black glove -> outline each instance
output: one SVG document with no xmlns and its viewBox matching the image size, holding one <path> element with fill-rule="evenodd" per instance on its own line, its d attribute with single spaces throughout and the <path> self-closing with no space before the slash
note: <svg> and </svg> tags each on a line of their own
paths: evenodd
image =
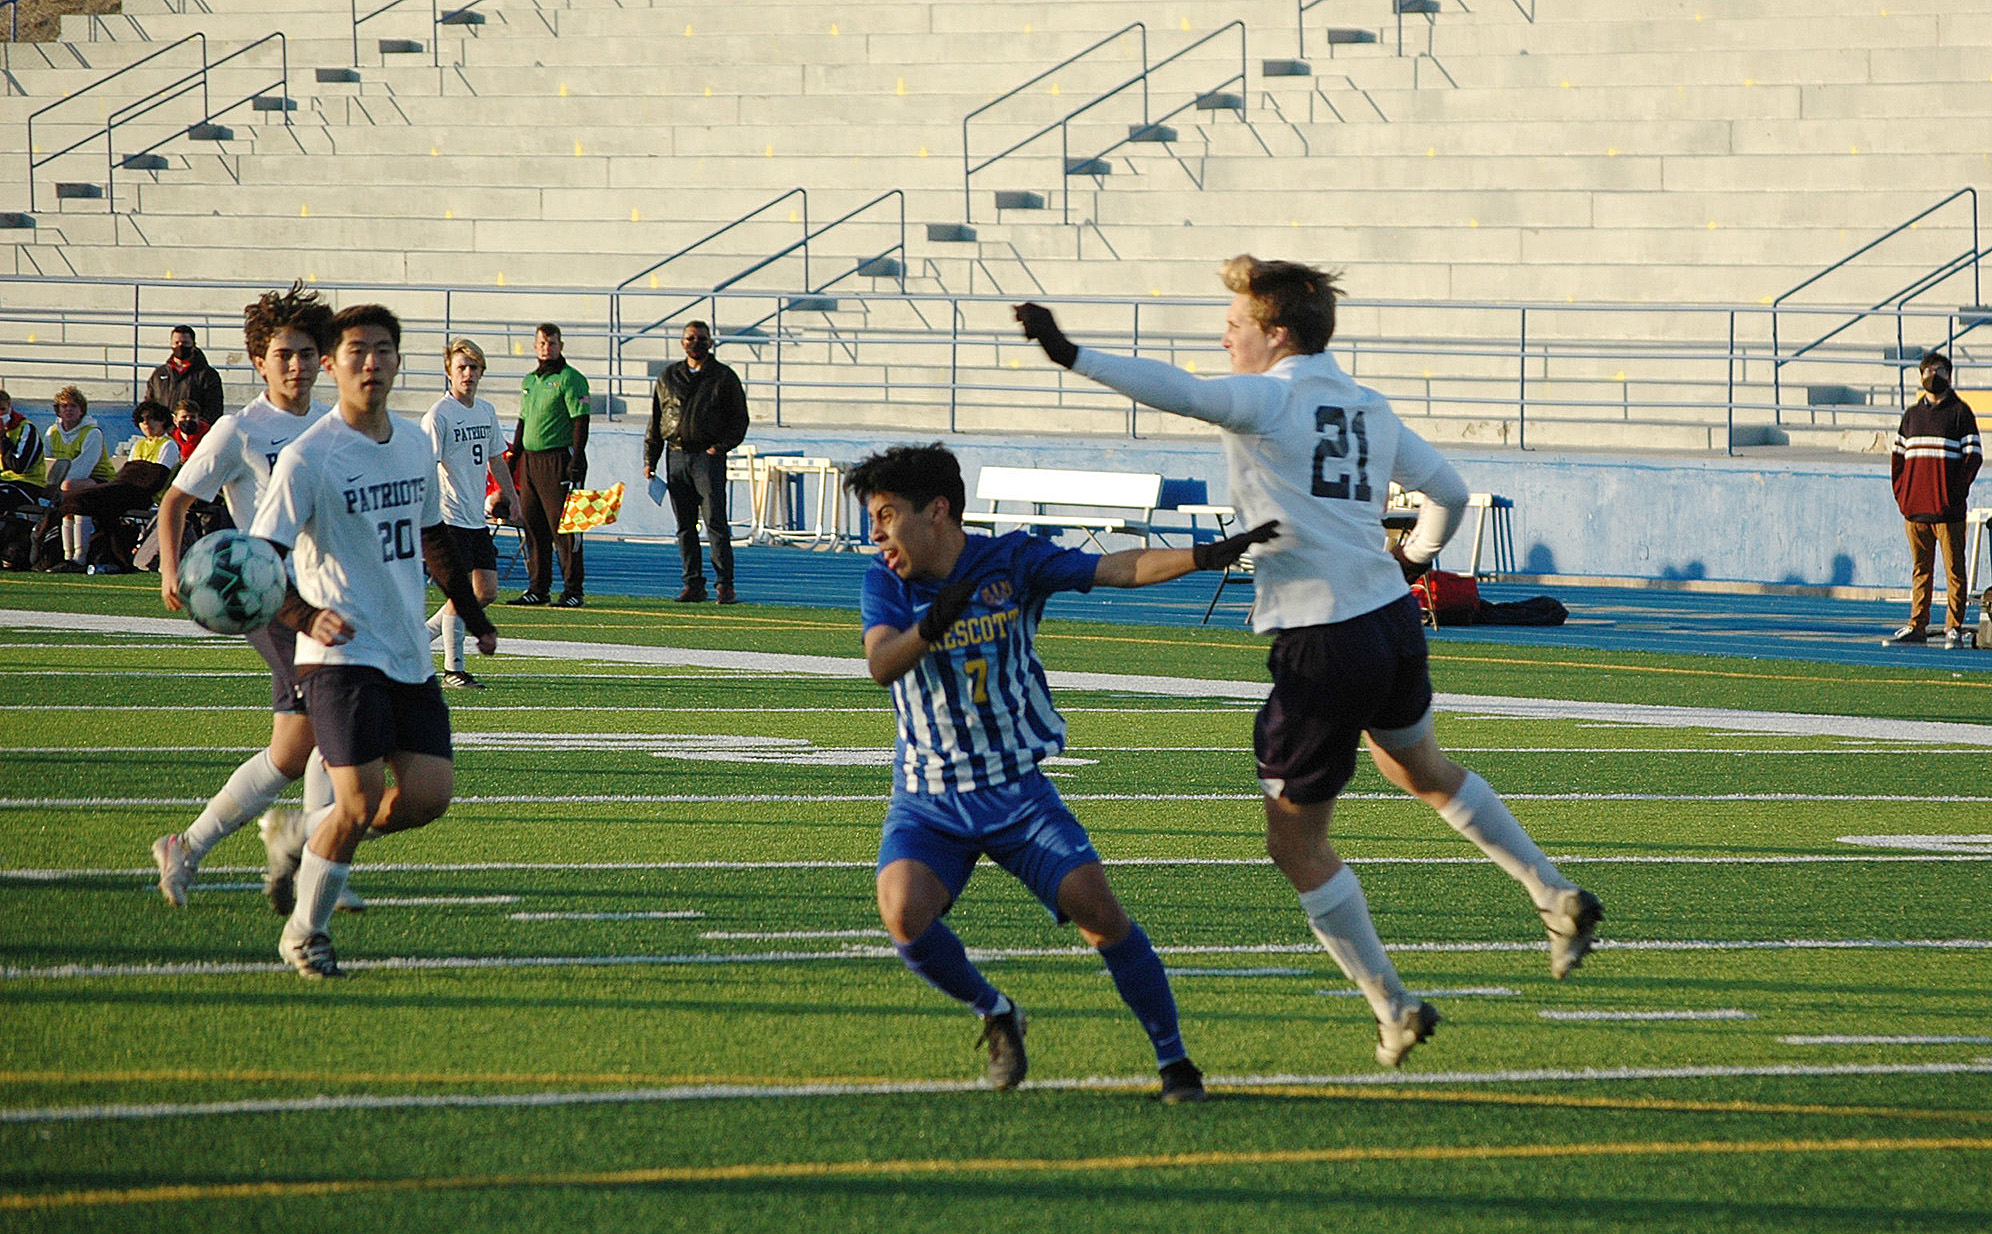
<svg viewBox="0 0 1992 1234">
<path fill-rule="evenodd" d="M 1431 569 L 1431 562 L 1417 562 L 1408 558 L 1400 545 L 1394 545 L 1390 550 L 1393 557 L 1399 564 L 1407 584 L 1415 583 Z"/>
<path fill-rule="evenodd" d="M 963 614 L 979 586 L 974 580 L 963 579 L 942 588 L 918 623 L 917 632 L 922 639 L 929 643 L 938 642 Z"/>
<path fill-rule="evenodd" d="M 1049 359 L 1069 370 L 1077 360 L 1078 348 L 1064 334 L 1050 310 L 1033 301 L 1014 306 L 1015 319 L 1022 324 L 1027 338 L 1038 342 Z"/>
<path fill-rule="evenodd" d="M 1223 569 L 1235 564 L 1251 546 L 1278 538 L 1278 520 L 1271 520 L 1247 531 L 1213 543 L 1195 545 L 1192 550 L 1195 568 L 1200 570 Z"/>
</svg>

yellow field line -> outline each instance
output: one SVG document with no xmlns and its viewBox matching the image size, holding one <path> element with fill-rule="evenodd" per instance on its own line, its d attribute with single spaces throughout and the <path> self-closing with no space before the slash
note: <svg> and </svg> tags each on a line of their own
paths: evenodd
<svg viewBox="0 0 1992 1234">
<path fill-rule="evenodd" d="M 1792 1154 L 1992 1151 L 1992 1138 L 1937 1137 L 1892 1140 L 1882 1139 L 1645 1142 L 1581 1144 L 1470 1145 L 1399 1148 L 1363 1146 L 1325 1149 L 1125 1155 L 1084 1158 L 940 1158 L 874 1161 L 755 1163 L 724 1166 L 653 1167 L 644 1169 L 390 1179 L 206 1184 L 0 1195 L 0 1212 L 194 1201 L 541 1187 L 614 1187 L 721 1182 L 988 1174 L 1080 1174 L 1159 1169 L 1239 1168 L 1352 1163 L 1535 1160 L 1574 1157 L 1666 1157 Z"/>
<path fill-rule="evenodd" d="M 0 1085 L 123 1083 L 273 1083 L 402 1085 L 479 1084 L 536 1086 L 615 1085 L 654 1087 L 723 1085 L 779 1087 L 784 1090 L 810 1086 L 891 1085 L 890 1078 L 849 1076 L 786 1079 L 757 1076 L 631 1073 L 404 1072 L 393 1073 L 258 1069 L 152 1069 L 80 1072 L 52 1071 L 0 1071 Z M 1606 1097 L 1540 1093 L 1431 1089 L 1401 1090 L 1349 1085 L 1264 1085 L 1212 1083 L 1211 1091 L 1240 1096 L 1446 1104 L 1523 1106 L 1652 1112 L 1767 1114 L 1992 1122 L 1992 1111 L 1794 1103 Z M 1124 1090 L 1103 1088 L 1079 1090 L 1119 1095 Z"/>
</svg>

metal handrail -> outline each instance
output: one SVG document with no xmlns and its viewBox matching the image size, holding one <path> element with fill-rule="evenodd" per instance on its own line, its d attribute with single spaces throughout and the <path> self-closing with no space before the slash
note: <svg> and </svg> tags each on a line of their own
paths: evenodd
<svg viewBox="0 0 1992 1234">
<path fill-rule="evenodd" d="M 995 100 L 965 117 L 963 124 L 964 194 L 967 221 L 972 221 L 972 194 L 969 177 L 1056 130 L 1060 134 L 1060 173 L 1067 173 L 1074 162 L 1070 152 L 1070 123 L 1139 83 L 1142 89 L 1141 123 L 1136 131 L 1145 133 L 1164 121 L 1195 107 L 1200 100 L 1237 81 L 1242 92 L 1246 88 L 1247 28 L 1242 20 L 1233 20 L 1152 65 L 1147 62 L 1145 28 L 1143 34 L 1143 66 L 1140 72 L 1126 81 L 1098 95 L 1001 152 L 970 167 L 967 121 L 1002 99 Z M 1239 71 L 1207 89 L 1196 91 L 1190 102 L 1180 105 L 1158 119 L 1152 114 L 1149 84 L 1154 73 L 1227 32 L 1236 26 L 1240 40 Z M 1136 133 L 1131 132 L 1091 157 L 1098 159 L 1134 141 Z M 1070 193 L 1061 187 L 1061 222 L 1070 223 Z M 1027 86 L 1056 70 L 1049 70 Z M 1015 89 L 1003 98 L 1017 94 Z"/>
<path fill-rule="evenodd" d="M 270 87 L 259 88 L 214 112 L 209 106 L 208 77 L 210 72 L 274 39 L 278 41 L 280 56 L 280 76 L 272 85 L 282 92 L 278 97 L 284 101 L 284 124 L 291 125 L 288 86 L 288 49 L 286 36 L 281 32 L 273 32 L 202 68 L 198 74 L 191 74 L 143 99 L 130 104 L 107 117 L 104 132 L 107 162 L 106 187 L 107 209 L 116 212 L 115 173 L 119 161 L 110 138 L 117 125 L 136 119 L 179 98 L 185 91 L 177 89 L 199 76 L 203 95 L 203 125 L 264 94 Z M 174 133 L 141 150 L 125 155 L 127 159 L 149 154 L 183 135 L 185 131 Z"/>
<path fill-rule="evenodd" d="M 1067 67 L 1132 31 L 1140 31 L 1142 73 L 1136 79 L 1143 84 L 1142 118 L 1145 125 L 1148 121 L 1148 99 L 1146 77 L 1148 66 L 1146 24 L 1138 21 L 1128 24 L 964 116 L 962 124 L 964 183 L 964 223 L 973 223 L 971 180 L 972 175 L 1050 131 L 1049 127 L 972 167 L 969 139 L 969 123 L 978 116 L 1005 102 Z M 1130 83 L 1124 83 L 1115 93 Z"/>
<path fill-rule="evenodd" d="M 96 139 L 95 133 L 37 161 L 33 132 L 35 120 L 46 113 L 68 104 L 134 70 L 190 42 L 198 41 L 201 46 L 201 61 L 204 72 L 207 61 L 205 33 L 197 31 L 178 39 L 154 52 L 31 113 L 27 120 L 28 180 L 30 194 L 29 207 L 31 213 L 36 207 L 35 172 L 39 167 L 65 155 Z M 206 81 L 203 75 L 203 110 L 207 110 Z"/>
<path fill-rule="evenodd" d="M 907 259 L 906 234 L 906 203 L 904 190 L 892 188 L 811 233 L 788 248 L 765 258 L 714 287 L 709 295 L 716 297 L 745 278 L 800 248 L 805 251 L 812 240 L 852 220 L 888 199 L 897 198 L 899 207 L 897 243 L 871 256 L 858 259 L 851 267 L 819 284 L 811 284 L 805 277 L 805 295 L 819 294 L 872 263 L 896 253 L 900 253 L 901 271 L 898 281 L 903 294 L 905 286 L 904 271 Z M 778 309 L 740 329 L 744 331 L 756 329 L 779 317 L 782 310 Z"/>
<path fill-rule="evenodd" d="M 616 323 L 613 347 L 618 362 L 612 386 L 617 395 L 622 390 L 621 350 L 624 345 L 647 334 L 706 300 L 713 304 L 708 316 L 716 337 L 725 333 L 756 338 L 766 333 L 761 329 L 773 320 L 777 336 L 782 330 L 780 319 L 792 296 L 819 294 L 869 264 L 897 252 L 901 257 L 900 290 L 904 294 L 904 271 L 907 259 L 905 193 L 898 188 L 881 194 L 819 228 L 809 230 L 797 241 L 757 260 L 717 284 L 678 303 L 642 329 L 627 331 L 620 328 L 622 313 L 620 303 L 612 303 L 610 317 Z M 813 241 L 891 198 L 898 198 L 898 242 L 869 257 L 859 258 L 851 267 L 820 283 L 813 283 L 808 276 L 809 247 Z M 802 292 L 788 291 L 753 294 L 773 296 L 776 307 L 755 320 L 727 331 L 721 329 L 720 302 L 727 292 L 746 279 L 781 260 L 799 252 L 803 255 L 805 274 Z M 628 280 L 616 289 L 618 293 L 630 290 Z"/>
<path fill-rule="evenodd" d="M 1144 108 L 1141 132 L 1149 131 L 1180 114 L 1194 108 L 1206 97 L 1217 93 L 1236 81 L 1243 94 L 1247 84 L 1247 29 L 1243 20 L 1233 20 L 1144 70 L 1142 77 L 1144 88 Z M 1205 90 L 1197 91 L 1189 101 L 1158 117 L 1151 117 L 1147 102 L 1147 79 L 1156 71 L 1226 33 L 1235 26 L 1240 40 L 1238 73 Z M 1061 166 L 1068 169 L 1072 164 L 1069 148 L 1069 125 L 1072 120 L 1128 87 L 1124 84 L 1067 115 L 1058 125 L 1061 131 Z M 1084 161 L 1097 160 L 1135 141 L 1137 133 L 1131 132 Z M 1070 223 L 1070 193 L 1061 191 L 1061 222 Z"/>
<path fill-rule="evenodd" d="M 403 0 L 390 0 L 363 16 L 358 11 L 359 0 L 348 0 L 351 19 L 351 33 L 352 67 L 360 68 L 359 37 L 359 27 L 369 21 L 398 6 Z M 428 41 L 432 60 L 432 67 L 441 68 L 439 50 L 441 13 L 437 0 L 430 0 L 431 35 Z M 472 1 L 451 12 L 463 11 L 475 6 L 477 0 Z"/>
<path fill-rule="evenodd" d="M 1783 409 L 1771 398 L 1774 354 L 1768 342 L 1769 305 L 1350 300 L 1333 350 L 1351 376 L 1381 391 L 1409 414 L 1485 425 L 1473 440 L 1536 449 L 1540 424 L 1598 422 L 1694 427 L 1718 452 L 1730 434 L 1771 430 Z M 769 408 L 779 424 L 800 398 L 829 411 L 891 401 L 909 408 L 902 426 L 973 430 L 1028 409 L 1060 412 L 1044 426 L 1052 432 L 1172 432 L 1184 428 L 1047 364 L 1009 321 L 1010 295 L 854 291 L 838 293 L 865 323 L 816 323 L 789 315 L 772 335 L 727 331 L 726 342 L 752 341 L 755 354 L 734 361 L 757 408 Z M 84 379 L 141 382 L 153 365 L 140 348 L 152 328 L 192 320 L 217 329 L 255 282 L 0 275 L 0 317 L 10 338 L 41 334 L 45 342 L 0 348 L 15 396 Z M 443 340 L 460 333 L 483 334 L 496 376 L 522 377 L 532 365 L 491 340 L 530 338 L 531 324 L 552 314 L 565 322 L 575 363 L 597 372 L 605 354 L 601 287 L 497 287 L 367 283 L 320 286 L 336 303 L 385 298 L 402 309 L 407 386 L 422 372 L 440 383 Z M 1077 340 L 1222 372 L 1215 328 L 1223 298 L 1053 297 Z M 1812 412 L 1816 425 L 1881 433 L 1893 425 L 1883 392 L 1898 370 L 1873 347 L 1843 346 L 1815 353 L 1815 363 L 1850 371 L 1871 402 L 1866 408 L 1825 407 Z M 607 291 L 609 309 L 623 313 L 671 298 L 708 299 L 736 321 L 762 314 L 799 291 L 735 287 L 725 290 L 624 288 Z M 1982 313 L 1899 308 L 1871 315 L 1901 319 L 1911 332 L 1981 324 Z M 63 288 L 45 309 L 18 305 L 10 284 Z M 1827 319 L 1864 309 L 1839 306 L 1785 306 L 1783 314 Z M 1959 369 L 1987 367 L 1992 356 L 1958 348 Z M 1655 314 L 1690 317 L 1656 332 L 1635 323 Z M 230 382 L 251 381 L 245 365 L 225 366 Z"/>
<path fill-rule="evenodd" d="M 621 318 L 622 292 L 629 290 L 638 280 L 653 276 L 674 262 L 691 254 L 713 240 L 745 224 L 792 197 L 801 197 L 800 221 L 805 242 L 809 234 L 807 189 L 799 186 L 786 191 L 623 280 L 610 293 L 609 327 L 611 356 L 618 383 L 620 382 L 622 348 L 629 342 L 654 330 L 675 315 L 677 309 L 634 331 L 625 331 Z M 809 255 L 805 247 L 803 254 L 804 282 L 807 285 Z M 619 384 L 614 392 L 620 393 Z"/>
<path fill-rule="evenodd" d="M 1979 270 L 1988 250 L 1981 244 L 1977 189 L 1966 185 L 1772 299 L 1771 327 L 1774 356 L 1774 386 L 1781 397 L 1781 383 L 1777 380 L 1783 366 L 1865 320 L 1868 313 L 1891 307 L 1905 307 L 1909 300 L 1954 275 L 1968 263 L 1973 275 L 1973 305 L 1983 304 Z M 1779 311 L 1792 296 L 1847 266 L 1893 237 L 1915 228 L 1925 218 L 1965 196 L 1971 200 L 1971 246 L 1964 254 L 1944 260 L 1934 272 L 1942 277 L 1920 276 L 1907 287 L 1889 295 L 1825 334 L 1786 355 L 1780 350 Z"/>
<path fill-rule="evenodd" d="M 1306 59 L 1304 18 L 1307 11 L 1327 1 L 1328 0 L 1296 0 L 1296 57 L 1302 60 Z"/>
</svg>

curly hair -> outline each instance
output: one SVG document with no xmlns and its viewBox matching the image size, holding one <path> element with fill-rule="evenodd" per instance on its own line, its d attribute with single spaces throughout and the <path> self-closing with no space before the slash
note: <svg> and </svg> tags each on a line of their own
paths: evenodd
<svg viewBox="0 0 1992 1234">
<path fill-rule="evenodd" d="M 1284 326 L 1297 354 L 1317 354 L 1325 349 L 1336 328 L 1336 303 L 1341 294 L 1338 274 L 1290 261 L 1264 261 L 1248 254 L 1234 257 L 1221 266 L 1221 279 L 1228 290 L 1252 299 L 1252 316 L 1263 331 Z"/>
<path fill-rule="evenodd" d="M 337 337 L 332 328 L 333 310 L 319 298 L 317 291 L 306 291 L 302 280 L 297 280 L 284 292 L 268 292 L 244 307 L 244 335 L 249 355 L 253 357 L 265 356 L 272 337 L 279 331 L 287 328 L 296 329 L 310 336 L 321 354 L 330 351 Z"/>
</svg>

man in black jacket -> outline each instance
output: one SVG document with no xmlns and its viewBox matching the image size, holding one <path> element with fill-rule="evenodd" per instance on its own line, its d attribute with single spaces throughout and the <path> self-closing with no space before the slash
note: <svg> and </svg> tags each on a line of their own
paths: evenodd
<svg viewBox="0 0 1992 1234">
<path fill-rule="evenodd" d="M 1923 396 L 1905 410 L 1892 448 L 1891 479 L 1912 552 L 1912 611 L 1909 622 L 1883 642 L 1892 644 L 1925 643 L 1932 603 L 1934 554 L 1940 542 L 1944 551 L 1947 579 L 1947 603 L 1944 646 L 1952 650 L 1964 645 L 1963 628 L 1967 605 L 1966 522 L 1969 490 L 1983 460 L 1980 436 L 1973 411 L 1953 390 L 1951 360 L 1940 352 L 1925 354 L 1919 366 Z"/>
<path fill-rule="evenodd" d="M 727 519 L 726 454 L 744 439 L 750 422 L 743 388 L 734 370 L 712 357 L 713 338 L 709 323 L 695 320 L 686 326 L 682 340 L 685 359 L 666 368 L 658 377 L 645 444 L 645 478 L 655 478 L 659 456 L 665 457 L 667 488 L 677 522 L 684 583 L 678 602 L 697 602 L 707 599 L 699 541 L 699 524 L 703 515 L 720 605 L 736 603 L 731 532 Z"/>
<path fill-rule="evenodd" d="M 145 397 L 169 408 L 176 407 L 182 400 L 194 402 L 203 423 L 210 426 L 224 414 L 225 404 L 222 379 L 196 344 L 194 329 L 186 324 L 173 327 L 171 335 L 172 352 L 168 360 L 156 368 L 148 380 Z"/>
</svg>

